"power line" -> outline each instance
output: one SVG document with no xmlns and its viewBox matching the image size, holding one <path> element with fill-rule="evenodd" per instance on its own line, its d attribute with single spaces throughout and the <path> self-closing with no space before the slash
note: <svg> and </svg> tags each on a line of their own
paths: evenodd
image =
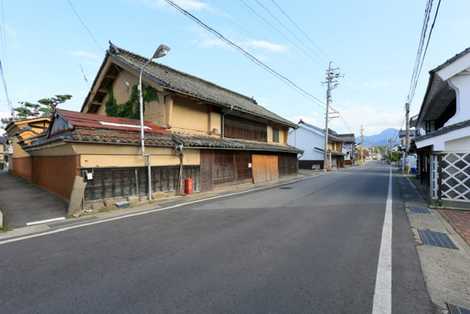
<svg viewBox="0 0 470 314">
<path fill-rule="evenodd" d="M 426 5 L 423 23 L 419 39 L 418 47 L 416 55 L 415 62 L 412 73 L 409 90 L 407 98 L 407 102 L 411 103 L 414 97 L 419 76 L 421 70 L 423 65 L 425 56 L 423 53 L 424 44 L 427 36 L 428 46 L 429 42 L 431 33 L 431 31 L 428 36 L 428 27 L 433 5 L 433 0 L 428 0 Z M 437 17 L 438 9 L 435 14 L 434 21 Z"/>
<path fill-rule="evenodd" d="M 164 0 L 169 4 L 179 11 L 181 13 L 188 17 L 198 24 L 203 28 L 217 37 L 228 45 L 236 49 L 241 52 L 244 56 L 257 65 L 270 73 L 282 81 L 287 85 L 296 90 L 304 96 L 312 100 L 321 105 L 324 105 L 323 101 L 318 98 L 298 85 L 290 79 L 284 75 L 278 72 L 272 68 L 268 65 L 264 63 L 252 54 L 244 49 L 242 47 L 226 37 L 222 34 L 186 10 L 181 7 L 171 0 Z"/>
<path fill-rule="evenodd" d="M 12 110 L 14 109 L 11 103 L 11 101 L 9 95 L 8 88 L 5 75 L 3 68 L 3 66 L 1 60 L 0 61 L 0 74 L 2 78 L 2 82 L 5 94 L 6 100 L 7 100 L 7 104 L 10 108 Z"/>
<path fill-rule="evenodd" d="M 295 20 L 290 17 L 287 13 L 275 0 L 271 0 L 271 1 L 277 8 L 291 23 L 296 28 L 297 28 L 311 44 L 314 47 L 322 54 L 326 57 L 326 54 L 320 46 L 318 46 L 308 34 L 308 33 L 303 30 Z"/>
<path fill-rule="evenodd" d="M 288 27 L 265 5 L 260 1 L 258 0 L 253 0 L 265 11 L 266 11 L 269 16 L 275 21 L 289 34 L 303 46 L 306 50 L 310 52 L 311 51 L 316 55 L 318 55 L 318 53 L 309 49 L 309 47 L 305 45 L 303 40 L 300 38 Z"/>
<path fill-rule="evenodd" d="M 246 0 L 240 0 L 247 9 L 254 15 L 260 19 L 271 28 L 279 34 L 286 40 L 298 49 L 305 56 L 314 62 L 318 62 L 319 61 L 315 59 L 315 57 L 310 54 L 308 50 L 307 50 L 296 42 L 294 41 L 288 36 L 280 29 L 273 24 L 267 19 L 262 15 L 257 12 L 252 6 L 250 6 Z"/>
<path fill-rule="evenodd" d="M 304 89 L 284 75 L 278 72 L 272 68 L 268 65 L 264 63 L 252 54 L 244 49 L 242 47 L 226 37 L 222 34 L 210 26 L 205 23 L 200 19 L 181 7 L 171 0 L 164 0 L 169 4 L 181 13 L 186 16 L 192 20 L 200 26 L 230 46 L 241 52 L 242 54 L 252 62 L 266 71 L 270 73 L 290 87 L 298 92 L 303 96 L 307 98 L 324 107 L 326 106 L 324 102 L 320 99 Z M 343 120 L 345 120 L 338 111 L 337 113 L 341 116 Z M 330 107 L 332 110 L 336 110 Z M 350 129 L 348 125 L 346 126 Z"/>
<path fill-rule="evenodd" d="M 437 17 L 439 13 L 441 2 L 441 0 L 439 0 L 437 6 L 430 29 L 425 47 L 422 58 L 422 61 L 418 70 L 417 76 L 416 79 L 415 84 L 411 98 L 413 98 L 415 94 L 416 88 L 417 83 L 419 79 L 421 73 L 425 58 L 427 54 L 428 49 L 431 38 L 437 19 Z"/>
<path fill-rule="evenodd" d="M 309 47 L 305 45 L 303 40 L 300 38 L 293 32 L 265 5 L 260 1 L 258 0 L 254 0 L 263 10 L 267 12 L 270 17 L 274 20 L 289 34 L 304 48 L 307 52 L 311 51 L 316 55 L 318 56 L 318 52 L 310 50 Z"/>
<path fill-rule="evenodd" d="M 74 5 L 71 0 L 67 0 L 68 3 L 75 16 L 76 16 L 80 23 L 86 31 L 100 52 L 101 51 L 105 48 L 101 46 L 91 30 L 86 24 L 76 9 Z"/>
<path fill-rule="evenodd" d="M 427 26 L 429 18 L 430 11 L 430 7 L 432 3 L 432 0 L 427 0 L 424 17 L 420 34 L 419 39 L 418 46 L 412 72 L 409 89 L 407 97 L 407 101 L 409 102 L 411 98 L 412 90 L 414 83 L 421 58 L 422 53 L 422 49 L 424 42 L 426 34 Z"/>
<path fill-rule="evenodd" d="M 0 31 L 0 35 L 1 47 L 3 59 L 3 66 L 5 69 L 5 65 L 7 57 L 7 37 L 6 30 L 5 11 L 4 0 L 0 0 L 0 9 L 1 11 L 0 16 L 1 20 Z"/>
</svg>

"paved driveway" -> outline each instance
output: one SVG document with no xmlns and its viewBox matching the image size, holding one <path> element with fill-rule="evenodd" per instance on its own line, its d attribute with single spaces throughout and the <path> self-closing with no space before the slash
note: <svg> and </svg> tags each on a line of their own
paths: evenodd
<svg viewBox="0 0 470 314">
<path fill-rule="evenodd" d="M 6 215 L 6 220 L 9 228 L 15 228 L 25 226 L 27 222 L 37 221 L 47 219 L 65 216 L 67 205 L 65 201 L 54 195 L 34 185 L 29 183 L 23 179 L 11 175 L 5 172 L 0 172 L 0 208 Z"/>
</svg>

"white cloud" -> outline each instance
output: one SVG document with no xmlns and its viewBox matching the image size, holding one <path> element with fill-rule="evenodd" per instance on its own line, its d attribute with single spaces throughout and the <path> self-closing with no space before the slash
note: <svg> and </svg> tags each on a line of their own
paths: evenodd
<svg viewBox="0 0 470 314">
<path fill-rule="evenodd" d="M 230 48 L 230 46 L 229 46 L 221 40 L 217 38 L 206 33 L 199 34 L 200 38 L 200 39 L 194 41 L 201 47 L 206 48 Z"/>
<path fill-rule="evenodd" d="M 254 50 L 258 53 L 282 53 L 287 51 L 287 46 L 271 42 L 266 40 L 250 39 L 246 39 L 238 41 L 241 47 L 247 50 Z M 206 48 L 226 48 L 233 49 L 233 48 L 220 39 L 202 30 L 197 29 L 195 31 L 198 37 L 194 42 L 201 47 Z M 265 59 L 260 55 L 256 55 L 260 59 Z"/>
<path fill-rule="evenodd" d="M 210 8 L 208 4 L 205 2 L 201 0 L 173 0 L 173 2 L 181 7 L 186 10 L 193 11 L 197 11 L 206 10 Z M 155 9 L 159 9 L 164 7 L 168 7 L 168 3 L 166 1 L 162 0 L 142 0 L 143 3 L 150 7 Z"/>
<path fill-rule="evenodd" d="M 10 116 L 11 114 L 10 112 L 4 111 L 0 111 L 0 118 L 5 118 Z"/>
<path fill-rule="evenodd" d="M 286 46 L 268 41 L 264 40 L 249 40 L 247 41 L 242 44 L 246 47 L 254 49 L 263 50 L 271 52 L 279 53 L 286 52 L 287 50 L 287 46 Z"/>
<path fill-rule="evenodd" d="M 361 125 L 363 125 L 365 135 L 372 135 L 377 134 L 384 130 L 384 129 L 391 128 L 399 129 L 403 121 L 403 113 L 401 108 L 393 109 L 392 110 L 375 105 L 359 105 L 351 104 L 347 106 L 342 105 L 341 108 L 336 108 L 340 111 L 342 118 L 335 118 L 330 120 L 329 127 L 334 130 L 340 133 L 347 133 L 354 132 L 356 136 L 359 136 Z M 321 111 L 306 115 L 300 115 L 290 116 L 289 118 L 292 122 L 297 123 L 301 119 L 306 122 L 322 128 L 324 127 L 324 115 Z"/>
<path fill-rule="evenodd" d="M 10 117 L 11 115 L 11 113 L 6 111 L 0 111 L 0 119 Z M 1 136 L 4 132 L 4 128 L 3 130 L 2 125 L 0 121 L 0 134 Z"/>
<path fill-rule="evenodd" d="M 95 61 L 99 60 L 100 58 L 98 55 L 92 52 L 81 50 L 76 50 L 71 52 L 70 51 L 71 55 L 85 59 Z"/>
<path fill-rule="evenodd" d="M 295 123 L 297 123 L 301 120 L 307 123 L 312 124 L 318 127 L 324 127 L 324 119 L 323 119 L 321 114 L 316 112 L 311 113 L 313 114 L 307 115 L 297 115 L 288 117 L 289 120 Z"/>
<path fill-rule="evenodd" d="M 379 133 L 384 129 L 391 128 L 399 129 L 403 121 L 403 113 L 402 108 L 389 109 L 379 105 L 354 105 L 346 106 L 342 105 L 343 110 L 339 110 L 351 129 L 358 135 L 362 124 L 364 127 L 364 133 L 367 135 L 371 135 Z M 350 132 L 342 119 L 333 119 L 331 123 L 333 128 L 344 129 L 340 131 Z"/>
</svg>

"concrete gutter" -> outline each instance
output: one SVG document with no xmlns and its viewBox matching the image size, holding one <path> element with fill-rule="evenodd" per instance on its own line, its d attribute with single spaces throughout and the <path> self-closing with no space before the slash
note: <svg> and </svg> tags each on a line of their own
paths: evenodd
<svg viewBox="0 0 470 314">
<path fill-rule="evenodd" d="M 429 208 L 416 187 L 408 177 L 406 177 L 406 184 L 402 186 L 405 197 L 405 205 L 410 224 L 415 236 L 417 243 L 417 249 L 426 285 L 430 296 L 433 303 L 438 307 L 439 313 L 448 313 L 446 303 L 457 305 L 466 308 L 470 308 L 470 247 L 460 236 L 435 209 L 430 209 L 431 214 L 416 214 L 409 211 L 410 207 L 427 207 Z M 439 232 L 446 233 L 458 248 L 458 250 L 436 247 L 422 244 L 418 235 L 417 229 L 428 229 Z"/>
</svg>

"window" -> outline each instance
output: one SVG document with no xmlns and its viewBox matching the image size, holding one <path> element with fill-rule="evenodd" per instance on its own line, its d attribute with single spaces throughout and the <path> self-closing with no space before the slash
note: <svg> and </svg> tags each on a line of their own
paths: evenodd
<svg viewBox="0 0 470 314">
<path fill-rule="evenodd" d="M 277 128 L 273 128 L 273 142 L 278 143 L 279 143 L 279 136 L 280 130 Z"/>
<path fill-rule="evenodd" d="M 228 138 L 235 138 L 267 142 L 267 126 L 261 123 L 240 118 L 226 115 L 224 118 L 224 136 Z"/>
</svg>

